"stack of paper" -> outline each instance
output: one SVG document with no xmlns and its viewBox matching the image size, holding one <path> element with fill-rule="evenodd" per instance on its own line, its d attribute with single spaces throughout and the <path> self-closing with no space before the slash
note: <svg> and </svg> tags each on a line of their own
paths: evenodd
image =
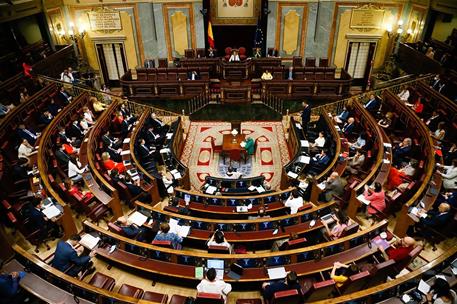
<svg viewBox="0 0 457 304">
<path fill-rule="evenodd" d="M 301 130 L 302 128 L 301 124 L 299 123 L 297 123 L 295 124 L 297 128 Z"/>
<path fill-rule="evenodd" d="M 364 194 L 359 194 L 361 195 L 357 196 L 357 199 L 364 204 L 369 205 L 370 203 L 370 201 L 365 199 Z"/>
<path fill-rule="evenodd" d="M 128 219 L 128 221 L 134 224 L 139 227 L 141 227 L 147 220 L 147 216 L 137 211 L 136 211 L 130 215 Z"/>
<path fill-rule="evenodd" d="M 42 211 L 45 216 L 49 219 L 51 219 L 60 215 L 61 213 L 59 209 L 54 205 L 50 205 Z"/>
<path fill-rule="evenodd" d="M 182 226 L 178 225 L 178 220 L 171 218 L 169 222 L 170 230 L 170 232 L 175 233 L 179 236 L 184 238 L 185 237 L 189 234 L 191 226 Z"/>
<path fill-rule="evenodd" d="M 285 278 L 287 275 L 287 273 L 284 267 L 279 267 L 275 268 L 271 268 L 267 270 L 268 272 L 269 279 L 272 280 Z"/>
<path fill-rule="evenodd" d="M 310 157 L 301 155 L 298 160 L 298 162 L 306 164 L 309 164 L 311 159 Z"/>
<path fill-rule="evenodd" d="M 390 163 L 390 160 L 386 159 L 383 159 L 383 163 L 388 164 Z"/>
<path fill-rule="evenodd" d="M 79 242 L 80 244 L 90 250 L 93 250 L 97 245 L 100 240 L 100 237 L 95 237 L 90 234 L 85 234 L 81 239 Z"/>
</svg>

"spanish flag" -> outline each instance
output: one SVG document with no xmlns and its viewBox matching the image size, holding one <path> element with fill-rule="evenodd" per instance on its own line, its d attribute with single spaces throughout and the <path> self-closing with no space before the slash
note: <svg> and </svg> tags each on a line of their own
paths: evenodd
<svg viewBox="0 0 457 304">
<path fill-rule="evenodd" d="M 208 43 L 210 47 L 210 48 L 214 49 L 215 48 L 214 41 L 213 33 L 212 28 L 211 21 L 208 21 Z"/>
</svg>

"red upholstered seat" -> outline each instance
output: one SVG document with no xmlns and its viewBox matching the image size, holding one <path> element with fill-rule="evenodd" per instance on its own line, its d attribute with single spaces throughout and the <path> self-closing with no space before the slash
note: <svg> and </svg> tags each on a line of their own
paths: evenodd
<svg viewBox="0 0 457 304">
<path fill-rule="evenodd" d="M 112 288 L 113 290 L 115 284 L 115 280 L 113 278 L 99 272 L 96 272 L 89 282 L 89 284 L 95 287 L 108 290 L 108 291 L 112 291 Z"/>
<path fill-rule="evenodd" d="M 123 284 L 119 290 L 118 292 L 119 294 L 139 299 L 141 298 L 144 292 L 142 289 L 126 284 Z"/>
<path fill-rule="evenodd" d="M 143 295 L 142 299 L 144 300 L 158 302 L 163 303 L 167 303 L 168 299 L 168 295 L 154 292 L 146 291 Z"/>
<path fill-rule="evenodd" d="M 150 244 L 157 246 L 169 248 L 173 249 L 172 242 L 170 241 L 163 241 L 159 240 L 155 240 Z"/>
<path fill-rule="evenodd" d="M 224 300 L 221 295 L 217 294 L 209 293 L 197 293 L 195 304 L 224 304 Z"/>
<path fill-rule="evenodd" d="M 173 295 L 169 304 L 185 304 L 187 297 L 179 295 Z"/>
<path fill-rule="evenodd" d="M 237 299 L 236 304 L 262 304 L 262 300 L 260 299 Z"/>
<path fill-rule="evenodd" d="M 296 288 L 292 290 L 288 290 L 276 292 L 273 297 L 272 304 L 298 304 L 302 303 L 302 297 Z"/>
<path fill-rule="evenodd" d="M 222 253 L 229 254 L 230 252 L 229 248 L 228 248 L 224 246 L 212 245 L 213 246 L 208 246 L 208 253 Z"/>
</svg>

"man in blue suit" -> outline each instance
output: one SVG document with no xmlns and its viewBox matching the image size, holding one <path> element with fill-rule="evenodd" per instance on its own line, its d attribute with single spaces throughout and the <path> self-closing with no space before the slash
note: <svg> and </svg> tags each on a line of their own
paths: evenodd
<svg viewBox="0 0 457 304">
<path fill-rule="evenodd" d="M 26 273 L 22 271 L 18 272 L 14 272 L 0 274 L 0 303 L 23 303 L 24 299 L 20 299 L 20 296 L 18 296 L 19 288 L 19 281 L 25 277 Z"/>
<path fill-rule="evenodd" d="M 399 165 L 403 162 L 406 162 L 406 158 L 410 155 L 412 147 L 412 142 L 411 138 L 404 138 L 402 142 L 396 147 L 394 148 L 393 155 L 393 161 L 394 165 Z"/>
<path fill-rule="evenodd" d="M 373 114 L 373 113 L 375 114 L 378 110 L 380 106 L 380 102 L 379 101 L 375 96 L 376 95 L 372 94 L 371 93 L 369 101 L 364 106 L 366 110 Z"/>
<path fill-rule="evenodd" d="M 425 218 L 420 217 L 420 221 L 416 228 L 416 233 L 426 238 L 431 236 L 433 231 L 443 232 L 447 224 L 451 217 L 450 209 L 450 205 L 447 203 L 441 203 L 438 208 L 438 211 L 432 210 L 428 211 Z"/>
<path fill-rule="evenodd" d="M 348 136 L 352 134 L 353 131 L 354 133 L 355 123 L 354 124 L 355 120 L 353 117 L 349 117 L 346 123 L 345 122 L 342 128 L 342 132 L 346 135 L 344 136 Z"/>
<path fill-rule="evenodd" d="M 93 251 L 88 255 L 82 255 L 84 249 L 82 246 L 75 250 L 75 247 L 82 238 L 78 235 L 73 235 L 66 241 L 61 240 L 57 245 L 52 264 L 53 267 L 63 272 L 65 272 L 69 267 L 73 265 L 67 274 L 72 276 L 76 276 L 81 273 L 85 270 L 89 268 L 88 273 L 86 274 L 92 273 L 96 270 L 92 266 L 91 257 L 95 256 L 95 251 Z"/>
<path fill-rule="evenodd" d="M 27 129 L 24 124 L 20 124 L 18 127 L 17 132 L 18 136 L 22 139 L 26 139 L 31 145 L 35 145 L 35 143 L 39 135 L 36 133 L 32 131 Z"/>
</svg>

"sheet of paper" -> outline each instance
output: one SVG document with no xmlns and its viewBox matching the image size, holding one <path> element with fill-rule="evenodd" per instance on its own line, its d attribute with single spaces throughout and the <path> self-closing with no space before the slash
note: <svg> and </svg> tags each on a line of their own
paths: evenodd
<svg viewBox="0 0 457 304">
<path fill-rule="evenodd" d="M 383 163 L 388 164 L 390 163 L 390 160 L 386 159 L 383 159 Z"/>
<path fill-rule="evenodd" d="M 129 155 L 130 154 L 130 150 L 124 150 L 119 154 L 124 155 Z"/>
<path fill-rule="evenodd" d="M 178 225 L 178 220 L 171 218 L 169 222 L 170 230 L 170 232 L 175 233 L 179 236 L 185 238 L 183 237 L 187 237 L 190 231 L 190 226 L 182 226 Z"/>
<path fill-rule="evenodd" d="M 290 171 L 286 174 L 290 177 L 296 179 L 298 176 L 299 175 L 291 171 Z"/>
<path fill-rule="evenodd" d="M 407 294 L 404 294 L 401 299 L 404 303 L 409 303 L 407 302 L 411 301 L 411 297 Z"/>
<path fill-rule="evenodd" d="M 129 216 L 128 221 L 140 227 L 147 221 L 147 216 L 137 211 L 135 211 Z"/>
<path fill-rule="evenodd" d="M 130 143 L 130 137 L 128 137 L 124 139 L 123 141 L 124 145 L 126 143 Z"/>
<path fill-rule="evenodd" d="M 252 209 L 253 206 L 251 202 L 247 207 L 248 210 Z"/>
<path fill-rule="evenodd" d="M 159 151 L 162 155 L 163 154 L 170 153 L 170 149 L 168 148 L 164 148 Z"/>
<path fill-rule="evenodd" d="M 166 136 L 167 139 L 171 139 L 173 135 L 173 133 L 167 133 Z"/>
<path fill-rule="evenodd" d="M 393 147 L 392 146 L 392 144 L 390 143 L 383 143 L 384 147 L 389 148 Z"/>
<path fill-rule="evenodd" d="M 326 187 L 326 183 L 324 182 L 322 182 L 317 185 L 321 190 L 324 190 Z"/>
<path fill-rule="evenodd" d="M 175 174 L 179 172 L 178 171 L 177 169 L 174 169 L 170 171 L 171 174 Z"/>
<path fill-rule="evenodd" d="M 365 199 L 364 195 L 362 194 L 361 193 L 358 197 L 357 195 L 357 199 L 364 204 L 369 205 L 370 203 L 370 201 Z"/>
<path fill-rule="evenodd" d="M 424 294 L 426 294 L 430 292 L 431 286 L 429 284 L 422 280 L 421 279 L 418 286 L 418 290 L 422 292 Z"/>
<path fill-rule="evenodd" d="M 249 187 L 248 188 L 249 191 L 253 191 L 256 190 L 256 187 L 252 185 Z"/>
<path fill-rule="evenodd" d="M 271 268 L 267 269 L 269 278 L 270 279 L 272 280 L 285 278 L 287 275 L 286 271 L 284 267 L 279 267 L 275 268 Z"/>
<path fill-rule="evenodd" d="M 100 240 L 100 237 L 95 237 L 90 234 L 86 234 L 82 236 L 80 241 L 79 242 L 80 244 L 90 250 L 93 250 L 97 245 Z"/>
<path fill-rule="evenodd" d="M 175 179 L 179 179 L 183 177 L 182 176 L 180 172 L 176 172 L 178 173 L 174 173 L 173 176 Z"/>
<path fill-rule="evenodd" d="M 199 279 L 203 279 L 203 267 L 195 267 L 195 278 Z"/>
<path fill-rule="evenodd" d="M 303 156 L 303 155 L 299 157 L 298 162 L 306 164 L 309 164 L 311 159 L 311 158 L 307 156 Z"/>
<path fill-rule="evenodd" d="M 48 207 L 43 210 L 42 211 L 45 216 L 49 219 L 51 219 L 55 217 L 60 215 L 61 213 L 59 209 L 54 205 L 49 205 Z"/>
<path fill-rule="evenodd" d="M 383 247 L 381 248 L 386 249 L 390 246 L 388 242 L 380 237 L 378 237 L 374 239 L 373 242 L 374 243 L 379 247 Z"/>
<path fill-rule="evenodd" d="M 248 210 L 247 206 L 236 206 L 236 211 L 239 212 L 248 212 Z"/>
<path fill-rule="evenodd" d="M 309 142 L 306 140 L 300 140 L 300 143 L 302 147 L 309 147 Z"/>
<path fill-rule="evenodd" d="M 240 145 L 243 149 L 246 145 L 246 144 L 243 140 L 240 144 Z"/>
<path fill-rule="evenodd" d="M 300 123 L 296 123 L 295 126 L 299 129 L 300 129 L 301 131 L 302 127 Z"/>
<path fill-rule="evenodd" d="M 306 190 L 308 188 L 309 184 L 307 182 L 301 181 L 300 182 L 299 187 L 304 190 Z"/>
<path fill-rule="evenodd" d="M 263 186 L 258 186 L 260 187 L 256 187 L 256 189 L 258 193 L 262 193 L 265 192 L 265 188 L 264 190 Z"/>
<path fill-rule="evenodd" d="M 208 186 L 208 187 L 205 192 L 205 193 L 210 194 L 214 194 L 216 192 L 217 188 L 214 186 Z"/>
</svg>

